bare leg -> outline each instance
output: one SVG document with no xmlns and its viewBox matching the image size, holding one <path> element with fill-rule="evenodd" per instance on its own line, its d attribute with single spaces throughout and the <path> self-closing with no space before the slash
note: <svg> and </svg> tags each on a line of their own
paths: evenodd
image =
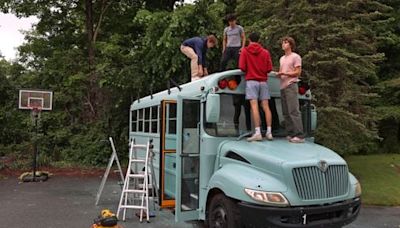
<svg viewBox="0 0 400 228">
<path fill-rule="evenodd" d="M 271 130 L 272 120 L 272 115 L 269 107 L 268 100 L 262 100 L 261 104 L 265 114 L 265 117 L 267 125 L 267 131 L 265 137 L 266 135 L 267 140 L 273 140 L 273 138 Z"/>
<path fill-rule="evenodd" d="M 252 115 L 254 123 L 255 128 L 260 127 L 260 116 L 258 106 L 258 100 L 250 100 L 250 103 Z"/>
<path fill-rule="evenodd" d="M 255 127 L 255 134 L 252 134 L 254 135 L 246 140 L 250 142 L 253 141 L 261 141 L 262 139 L 262 137 L 260 129 L 260 116 L 258 106 L 258 100 L 250 100 L 250 104 L 253 118 Z"/>
<path fill-rule="evenodd" d="M 265 114 L 266 124 L 267 122 L 267 127 L 271 127 L 272 123 L 272 115 L 268 104 L 268 100 L 262 100 L 261 103 L 263 110 Z"/>
</svg>

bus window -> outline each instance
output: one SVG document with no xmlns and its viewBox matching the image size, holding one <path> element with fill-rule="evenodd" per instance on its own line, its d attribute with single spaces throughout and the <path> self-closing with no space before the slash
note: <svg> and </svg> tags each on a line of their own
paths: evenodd
<svg viewBox="0 0 400 228">
<path fill-rule="evenodd" d="M 144 111 L 143 109 L 139 109 L 138 112 L 139 113 L 138 116 L 138 132 L 143 132 L 143 123 L 144 125 L 143 119 L 144 115 L 143 117 L 143 111 Z"/>
<path fill-rule="evenodd" d="M 131 130 L 132 132 L 136 132 L 137 130 L 137 110 L 133 110 L 131 113 Z"/>
<path fill-rule="evenodd" d="M 243 97 L 246 95 L 236 94 L 220 94 L 220 118 L 218 123 L 205 123 L 205 130 L 209 135 L 221 137 L 236 137 L 246 132 L 249 132 L 253 130 L 254 126 L 252 125 L 250 107 L 248 101 Z M 281 99 L 278 97 L 273 97 L 268 101 L 272 116 L 272 127 L 273 135 L 279 137 L 286 136 L 284 118 L 282 112 L 282 108 Z M 307 137 L 311 135 L 311 115 L 310 100 L 299 99 L 300 110 L 302 117 L 304 132 Z M 261 107 L 260 112 L 261 128 L 263 132 L 267 129 L 265 119 L 265 115 Z"/>
<path fill-rule="evenodd" d="M 209 135 L 216 136 L 227 136 L 236 137 L 246 132 L 250 131 L 251 125 L 250 107 L 246 100 L 244 99 L 244 95 L 240 94 L 220 94 L 220 117 L 218 123 L 205 123 L 205 130 Z"/>
<path fill-rule="evenodd" d="M 151 109 L 151 133 L 158 133 L 158 114 L 159 106 L 153 106 Z"/>
<path fill-rule="evenodd" d="M 273 135 L 278 137 L 282 136 L 286 136 L 287 134 L 285 130 L 285 121 L 283 116 L 281 100 L 280 98 L 274 97 L 269 100 L 269 106 L 271 111 L 272 117 L 272 127 Z M 303 126 L 303 130 L 306 137 L 311 136 L 311 113 L 310 102 L 309 100 L 299 99 L 299 103 L 302 120 Z M 260 116 L 262 129 L 266 129 L 265 117 L 263 112 L 264 111 L 260 110 Z"/>
<path fill-rule="evenodd" d="M 146 108 L 144 110 L 144 132 L 149 133 L 150 131 L 150 107 Z"/>
</svg>

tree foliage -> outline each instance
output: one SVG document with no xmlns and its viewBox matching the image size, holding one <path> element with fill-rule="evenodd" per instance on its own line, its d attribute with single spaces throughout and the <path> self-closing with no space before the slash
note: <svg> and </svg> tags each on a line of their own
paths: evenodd
<svg viewBox="0 0 400 228">
<path fill-rule="evenodd" d="M 109 147 L 101 141 L 112 135 L 116 139 L 119 151 L 126 151 L 128 130 L 129 106 L 135 98 L 165 89 L 169 78 L 181 83 L 188 81 L 190 74 L 189 62 L 179 49 L 183 40 L 195 36 L 215 34 L 221 41 L 225 14 L 236 12 L 248 35 L 250 31 L 262 32 L 263 43 L 271 52 L 276 68 L 282 52 L 279 39 L 286 35 L 293 36 L 297 42 L 297 52 L 303 56 L 303 79 L 311 84 L 316 106 L 321 107 L 317 140 L 341 153 L 367 153 L 377 145 L 377 133 L 385 142 L 400 142 L 398 138 L 390 138 L 381 130 L 387 128 L 386 119 L 396 120 L 400 98 L 398 93 L 399 61 L 399 6 L 397 2 L 386 0 L 349 0 L 320 1 L 302 0 L 297 1 L 279 0 L 198 0 L 191 4 L 170 0 L 123 0 L 119 1 L 105 0 L 98 1 L 88 0 L 35 0 L 17 1 L 5 0 L 0 3 L 0 11 L 13 13 L 19 16 L 36 16 L 39 20 L 32 31 L 25 33 L 26 43 L 19 47 L 19 59 L 15 62 L 0 61 L 0 125 L 0 154 L 11 153 L 30 154 L 30 130 L 32 126 L 29 113 L 18 110 L 16 104 L 18 88 L 48 89 L 54 91 L 54 110 L 42 114 L 40 126 L 40 151 L 44 161 L 65 161 L 92 164 L 104 163 L 108 157 Z M 211 72 L 216 71 L 219 65 L 220 49 L 208 51 Z M 90 18 L 87 12 L 91 8 Z"/>
<path fill-rule="evenodd" d="M 279 56 L 283 54 L 280 45 L 280 38 L 287 35 L 294 37 L 297 43 L 297 52 L 302 56 L 303 60 L 302 80 L 308 81 L 311 85 L 314 97 L 314 102 L 319 107 L 333 107 L 343 111 L 334 113 L 342 116 L 337 118 L 336 122 L 344 118 L 350 118 L 348 114 L 357 115 L 353 122 L 348 122 L 357 130 L 360 123 L 363 127 L 361 134 L 369 136 L 368 141 L 376 141 L 377 137 L 376 130 L 372 122 L 373 118 L 369 108 L 365 105 L 371 92 L 370 86 L 376 84 L 378 80 L 377 72 L 379 63 L 384 59 L 384 54 L 378 51 L 378 45 L 383 36 L 376 28 L 389 22 L 389 18 L 385 14 L 391 8 L 379 2 L 371 0 L 361 1 L 356 0 L 314 1 L 301 0 L 297 1 L 282 0 L 278 1 L 253 1 L 241 0 L 238 7 L 238 11 L 242 21 L 249 30 L 260 31 L 265 38 L 264 45 L 271 50 L 276 67 Z M 326 143 L 324 139 L 328 138 L 335 142 L 341 143 L 342 137 L 338 131 L 323 121 L 336 121 L 329 118 L 323 118 L 319 121 L 322 128 L 329 128 L 317 133 L 317 142 Z M 346 149 L 342 148 L 338 151 L 344 153 Z M 352 151 L 362 151 L 361 147 Z"/>
</svg>

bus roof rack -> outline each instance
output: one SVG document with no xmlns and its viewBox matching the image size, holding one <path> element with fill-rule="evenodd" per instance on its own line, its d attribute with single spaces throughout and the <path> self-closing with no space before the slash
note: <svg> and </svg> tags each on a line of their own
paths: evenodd
<svg viewBox="0 0 400 228">
<path fill-rule="evenodd" d="M 172 93 L 171 92 L 170 89 L 170 85 L 171 83 L 179 89 L 180 92 L 182 89 L 174 80 L 170 78 L 168 81 L 168 94 Z"/>
</svg>

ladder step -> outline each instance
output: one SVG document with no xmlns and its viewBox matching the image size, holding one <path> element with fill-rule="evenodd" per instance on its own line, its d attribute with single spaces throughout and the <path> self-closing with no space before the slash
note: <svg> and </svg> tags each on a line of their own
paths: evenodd
<svg viewBox="0 0 400 228">
<path fill-rule="evenodd" d="M 139 163 L 145 163 L 145 160 L 139 159 L 132 159 L 130 160 L 133 164 L 134 162 Z"/>
<path fill-rule="evenodd" d="M 147 145 L 145 144 L 139 145 L 141 144 L 139 144 L 133 145 L 133 148 L 147 148 Z"/>
<path fill-rule="evenodd" d="M 131 178 L 143 178 L 146 176 L 143 174 L 128 174 L 127 176 Z"/>
<path fill-rule="evenodd" d="M 122 192 L 131 193 L 141 193 L 143 194 L 147 191 L 143 190 L 133 189 L 128 189 L 130 190 L 125 190 Z"/>
<path fill-rule="evenodd" d="M 121 208 L 134 209 L 146 209 L 146 207 L 144 206 L 128 205 L 121 205 Z"/>
</svg>

